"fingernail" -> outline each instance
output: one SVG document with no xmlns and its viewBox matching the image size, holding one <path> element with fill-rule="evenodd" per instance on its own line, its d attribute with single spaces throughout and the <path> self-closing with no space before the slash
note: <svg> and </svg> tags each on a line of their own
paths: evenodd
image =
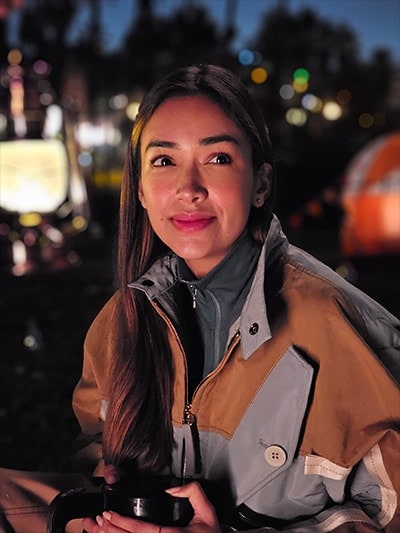
<svg viewBox="0 0 400 533">
<path fill-rule="evenodd" d="M 103 516 L 98 515 L 97 517 L 96 515 L 96 521 L 101 528 L 102 526 L 104 522 L 104 521 L 102 517 Z"/>
<path fill-rule="evenodd" d="M 106 520 L 110 520 L 111 518 L 111 513 L 107 511 L 105 511 L 103 512 L 103 516 Z"/>
<path fill-rule="evenodd" d="M 177 487 L 173 487 L 166 489 L 165 488 L 165 492 L 172 494 L 174 494 L 180 492 L 181 488 L 180 486 L 175 486 Z"/>
</svg>

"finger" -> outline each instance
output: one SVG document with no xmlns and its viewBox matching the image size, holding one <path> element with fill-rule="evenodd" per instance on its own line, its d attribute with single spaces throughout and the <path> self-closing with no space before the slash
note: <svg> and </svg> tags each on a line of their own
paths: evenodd
<svg viewBox="0 0 400 533">
<path fill-rule="evenodd" d="M 90 533 L 98 533 L 100 532 L 100 528 L 97 523 L 96 521 L 91 518 L 84 518 L 82 521 L 82 527 L 85 532 Z"/>
<path fill-rule="evenodd" d="M 111 528 L 114 527 L 119 528 L 118 531 L 126 531 L 130 533 L 159 533 L 160 529 L 160 525 L 157 525 L 121 515 L 113 511 L 104 511 L 102 516 L 104 520 L 103 529 L 108 532 L 112 533 L 115 531 Z M 107 530 L 106 524 L 112 526 Z"/>
<path fill-rule="evenodd" d="M 201 521 L 211 525 L 217 523 L 216 513 L 211 503 L 206 496 L 202 488 L 198 482 L 192 482 L 166 490 L 167 493 L 177 497 L 188 497 L 195 513 L 194 520 L 197 521 Z"/>
<path fill-rule="evenodd" d="M 210 503 L 204 492 L 201 486 L 198 482 L 191 482 L 179 486 L 166 489 L 166 492 L 174 496 L 179 497 L 184 497 L 188 498 L 193 506 L 203 505 L 206 503 Z"/>
</svg>

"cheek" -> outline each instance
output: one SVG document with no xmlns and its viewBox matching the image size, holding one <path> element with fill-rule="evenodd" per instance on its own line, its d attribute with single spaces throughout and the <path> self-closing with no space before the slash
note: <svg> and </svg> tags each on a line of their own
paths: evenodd
<svg viewBox="0 0 400 533">
<path fill-rule="evenodd" d="M 237 213 L 237 214 L 242 213 L 244 214 L 249 212 L 251 206 L 253 194 L 252 190 L 248 186 L 247 184 L 230 184 L 222 189 L 219 193 L 219 200 L 221 207 L 230 212 Z"/>
<path fill-rule="evenodd" d="M 167 201 L 168 193 L 165 187 L 156 184 L 148 185 L 145 184 L 142 188 L 142 203 L 146 204 L 146 208 L 150 210 L 156 210 L 164 205 Z"/>
</svg>

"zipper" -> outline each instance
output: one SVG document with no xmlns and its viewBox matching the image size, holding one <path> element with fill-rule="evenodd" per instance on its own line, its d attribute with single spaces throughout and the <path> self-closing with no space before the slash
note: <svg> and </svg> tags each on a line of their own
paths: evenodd
<svg viewBox="0 0 400 533">
<path fill-rule="evenodd" d="M 192 404 L 189 399 L 188 371 L 186 354 L 176 330 L 172 322 L 156 301 L 150 301 L 159 315 L 163 318 L 170 329 L 173 333 L 177 341 L 183 357 L 185 372 L 185 388 L 184 409 L 182 421 L 183 443 L 181 461 L 181 479 L 183 480 L 194 476 L 196 469 L 196 461 L 195 452 L 194 433 L 196 421 L 196 417 L 192 411 Z M 240 337 L 240 333 L 238 332 L 232 337 L 227 350 L 224 356 L 216 368 L 204 378 L 200 382 L 195 389 L 192 396 L 192 403 L 198 390 L 206 381 L 214 376 L 229 357 L 232 351 L 239 341 Z M 195 307 L 195 299 L 197 288 L 193 285 L 194 292 L 192 292 L 194 301 L 193 304 Z"/>
<path fill-rule="evenodd" d="M 185 395 L 184 404 L 185 404 L 182 423 L 191 424 L 195 423 L 195 415 L 191 412 L 192 404 L 189 400 L 188 370 L 186 354 L 177 332 L 172 322 L 159 305 L 158 303 L 153 300 L 149 303 L 153 305 L 157 312 L 165 321 L 173 333 L 175 338 L 177 341 L 183 357 L 185 370 Z M 240 333 L 238 330 L 232 338 L 228 346 L 225 354 L 217 366 L 212 372 L 202 379 L 195 389 L 192 396 L 192 402 L 200 386 L 215 374 L 218 372 L 221 367 L 229 357 L 232 351 L 236 346 L 240 339 Z"/>
</svg>

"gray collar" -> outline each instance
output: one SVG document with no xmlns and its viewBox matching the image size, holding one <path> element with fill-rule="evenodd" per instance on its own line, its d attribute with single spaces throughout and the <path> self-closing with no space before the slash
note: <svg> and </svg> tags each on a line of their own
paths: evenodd
<svg viewBox="0 0 400 533">
<path fill-rule="evenodd" d="M 271 332 L 267 314 L 267 308 L 265 300 L 264 282 L 265 276 L 266 254 L 267 239 L 262 248 L 257 267 L 249 293 L 243 307 L 242 313 L 238 320 L 238 328 L 241 338 L 242 357 L 247 360 L 262 344 L 271 338 Z M 230 339 L 235 333 L 235 325 L 233 325 L 230 332 Z"/>
</svg>

